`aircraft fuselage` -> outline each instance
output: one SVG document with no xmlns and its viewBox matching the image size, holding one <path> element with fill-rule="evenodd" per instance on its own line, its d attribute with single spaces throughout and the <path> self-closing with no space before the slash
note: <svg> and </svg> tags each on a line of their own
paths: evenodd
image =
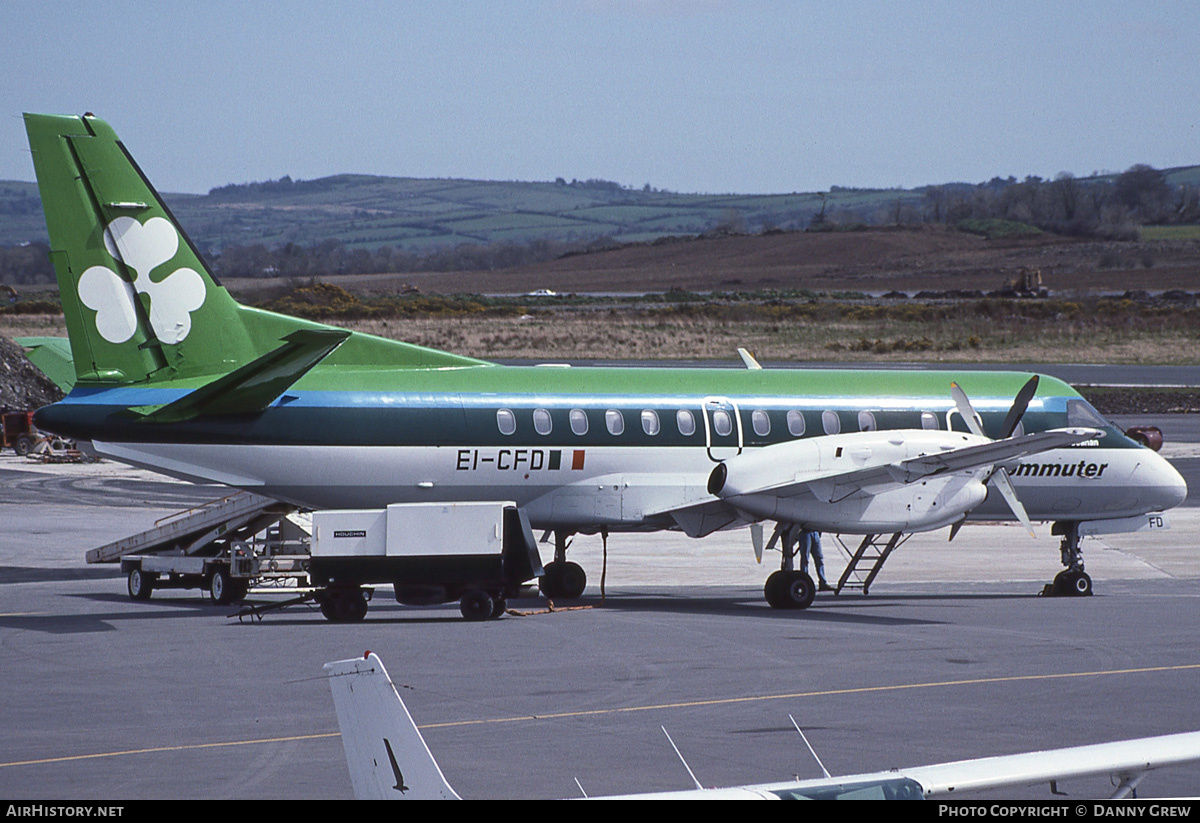
<svg viewBox="0 0 1200 823">
<path fill-rule="evenodd" d="M 584 531 L 680 528 L 698 534 L 748 521 L 753 512 L 721 524 L 687 524 L 670 513 L 714 499 L 705 486 L 716 463 L 775 444 L 862 432 L 854 442 L 883 444 L 892 432 L 967 431 L 949 395 L 950 381 L 957 380 L 971 396 L 988 435 L 997 430 L 1025 373 L 831 370 L 635 369 L 479 366 L 439 369 L 332 368 L 321 364 L 260 414 L 205 417 L 178 423 L 139 422 L 127 409 L 169 403 L 188 392 L 186 385 L 77 388 L 65 401 L 39 411 L 40 427 L 92 441 L 100 453 L 182 477 L 225 483 L 312 508 L 373 508 L 397 502 L 514 499 L 536 527 Z M 1031 520 L 1113 519 L 1169 508 L 1182 501 L 1187 487 L 1169 463 L 1105 422 L 1067 384 L 1046 377 L 1022 420 L 1025 433 L 1081 425 L 1101 429 L 1102 437 L 1013 461 L 1006 466 Z M 855 510 L 813 504 L 808 516 L 802 500 L 792 519 L 825 531 L 875 532 L 867 503 Z M 968 507 L 974 519 L 1012 519 L 1004 502 L 993 495 Z M 946 524 L 928 518 L 907 530 L 936 528 Z"/>
</svg>

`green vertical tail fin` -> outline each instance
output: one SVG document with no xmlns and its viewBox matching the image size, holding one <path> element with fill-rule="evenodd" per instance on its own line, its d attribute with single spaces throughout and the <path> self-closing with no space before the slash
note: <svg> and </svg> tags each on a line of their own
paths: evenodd
<svg viewBox="0 0 1200 823">
<path fill-rule="evenodd" d="M 293 332 L 330 331 L 329 326 L 239 305 L 206 267 L 198 252 L 109 125 L 96 117 L 25 114 L 25 122 L 44 209 L 77 380 L 83 386 L 186 380 L 226 375 L 257 361 L 261 367 L 271 361 L 268 352 L 287 358 L 297 345 L 303 350 L 297 377 L 318 361 L 339 364 L 385 365 L 397 368 L 438 368 L 489 365 L 483 361 L 359 333 L 348 333 L 310 364 L 306 359 L 310 344 L 301 345 Z M 300 336 L 306 341 L 331 339 L 320 335 Z M 313 351 L 322 350 L 322 345 L 312 342 Z"/>
<path fill-rule="evenodd" d="M 52 260 L 55 267 L 77 375 L 81 383 L 132 383 L 224 373 L 258 356 L 260 348 L 243 321 L 241 309 L 210 272 L 173 216 L 106 121 L 90 116 L 24 115 L 49 233 Z"/>
</svg>

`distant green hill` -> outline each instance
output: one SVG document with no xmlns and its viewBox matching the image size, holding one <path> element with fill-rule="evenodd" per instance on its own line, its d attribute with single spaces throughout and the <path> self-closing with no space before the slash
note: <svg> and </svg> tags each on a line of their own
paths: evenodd
<svg viewBox="0 0 1200 823">
<path fill-rule="evenodd" d="M 394 178 L 364 175 L 340 175 L 309 181 L 282 180 L 220 187 L 205 195 L 163 193 L 166 200 L 202 251 L 212 253 L 229 246 L 297 244 L 307 246 L 334 239 L 352 248 L 396 247 L 416 254 L 465 243 L 526 242 L 539 239 L 570 243 L 608 236 L 619 242 L 639 242 L 669 235 L 695 235 L 723 227 L 736 231 L 806 228 L 820 211 L 840 221 L 898 222 L 901 208 L 923 205 L 926 189 L 834 189 L 830 192 L 765 195 L 700 195 L 625 188 L 608 181 L 507 182 L 445 179 Z M 47 239 L 35 183 L 0 181 L 0 246 Z M 1200 183 L 1200 165 L 1164 170 L 1171 185 Z M 1079 178 L 1079 183 L 1110 182 L 1114 176 Z M 971 184 L 947 184 L 970 190 Z"/>
<path fill-rule="evenodd" d="M 607 181 L 513 182 L 396 178 L 359 175 L 341 175 L 309 181 L 276 181 L 221 187 L 205 195 L 163 194 L 193 240 L 207 252 L 233 245 L 298 243 L 305 246 L 334 239 L 352 247 L 375 248 L 386 244 L 414 252 L 464 243 L 523 242 L 541 238 L 564 242 L 607 236 L 622 242 L 637 242 L 675 234 L 699 234 L 725 224 L 730 229 L 796 228 L 805 227 L 822 206 L 820 193 L 765 195 L 699 195 L 628 189 Z M 9 245 L 47 238 L 35 184 L 0 181 L 0 244 Z M 883 190 L 839 190 L 826 196 L 826 210 L 883 207 L 896 201 L 920 202 L 921 191 Z"/>
</svg>

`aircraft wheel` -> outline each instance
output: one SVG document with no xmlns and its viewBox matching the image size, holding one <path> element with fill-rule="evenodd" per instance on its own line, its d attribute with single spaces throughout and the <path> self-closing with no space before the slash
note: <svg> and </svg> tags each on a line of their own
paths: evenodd
<svg viewBox="0 0 1200 823">
<path fill-rule="evenodd" d="M 1092 581 L 1089 575 L 1084 572 L 1079 572 L 1074 584 L 1074 594 L 1077 596 L 1091 596 L 1093 593 Z"/>
<path fill-rule="evenodd" d="M 764 586 L 764 595 L 766 600 L 771 607 L 779 609 L 786 607 L 782 597 L 781 590 L 784 583 L 784 573 L 781 571 L 776 571 L 769 576 Z"/>
<path fill-rule="evenodd" d="M 553 599 L 574 599 L 580 597 L 585 590 L 587 581 L 586 574 L 582 567 L 572 561 L 562 562 L 553 561 L 545 566 L 543 575 L 539 580 L 539 589 L 546 598 Z"/>
<path fill-rule="evenodd" d="M 1067 569 L 1055 576 L 1052 586 L 1053 594 L 1061 596 L 1091 596 L 1093 592 L 1092 579 L 1084 572 Z"/>
<path fill-rule="evenodd" d="M 208 592 L 213 603 L 220 605 L 226 605 L 234 601 L 235 585 L 231 578 L 229 570 L 218 566 L 213 572 L 209 581 Z"/>
<path fill-rule="evenodd" d="M 800 610 L 809 607 L 815 598 L 816 587 L 811 578 L 804 572 L 794 571 L 790 572 L 780 572 L 781 576 L 776 585 L 777 596 L 781 605 L 776 608 L 783 608 Z"/>
<path fill-rule="evenodd" d="M 154 581 L 158 575 L 151 573 L 144 572 L 139 568 L 135 568 L 130 571 L 127 581 L 129 597 L 136 601 L 145 601 L 151 598 Z"/>
<path fill-rule="evenodd" d="M 581 566 L 569 561 L 564 563 L 559 575 L 560 596 L 569 599 L 579 598 L 583 594 L 586 587 L 586 574 Z"/>
<path fill-rule="evenodd" d="M 543 574 L 538 580 L 539 591 L 547 598 L 552 599 L 559 597 L 559 578 L 560 564 L 556 562 L 551 562 L 544 567 Z"/>
<path fill-rule="evenodd" d="M 498 596 L 493 599 L 493 606 L 491 614 L 491 619 L 497 619 L 504 615 L 507 609 L 507 601 L 502 597 Z"/>
<path fill-rule="evenodd" d="M 764 587 L 764 594 L 769 606 L 780 609 L 804 609 L 811 605 L 815 597 L 816 587 L 809 575 L 799 571 L 778 571 L 770 575 Z"/>
<path fill-rule="evenodd" d="M 471 589 L 462 596 L 460 603 L 460 612 L 467 621 L 481 621 L 489 619 L 493 616 L 494 603 L 490 595 L 480 589 Z"/>
</svg>

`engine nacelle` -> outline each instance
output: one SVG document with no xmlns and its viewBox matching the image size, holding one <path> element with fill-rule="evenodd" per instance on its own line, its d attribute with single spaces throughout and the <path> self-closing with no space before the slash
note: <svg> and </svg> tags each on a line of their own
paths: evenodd
<svg viewBox="0 0 1200 823">
<path fill-rule="evenodd" d="M 957 432 L 915 430 L 849 433 L 778 444 L 734 457 L 715 467 L 709 479 L 708 491 L 756 518 L 801 523 L 818 530 L 860 534 L 931 530 L 955 523 L 987 496 L 985 481 L 991 467 L 907 479 L 903 472 L 879 472 L 872 478 L 843 482 L 862 470 L 898 464 L 905 460 L 990 442 L 985 438 Z"/>
</svg>

